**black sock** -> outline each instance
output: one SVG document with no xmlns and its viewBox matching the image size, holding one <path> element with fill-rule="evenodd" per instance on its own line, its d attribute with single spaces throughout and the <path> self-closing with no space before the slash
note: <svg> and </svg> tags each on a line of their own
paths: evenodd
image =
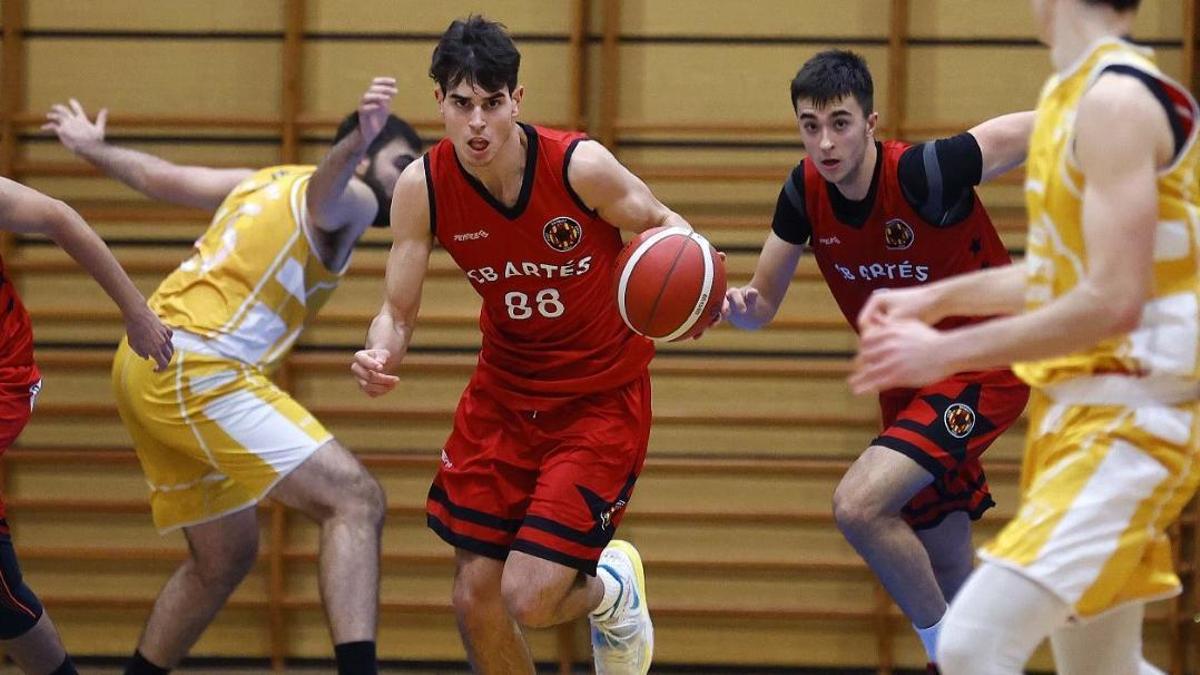
<svg viewBox="0 0 1200 675">
<path fill-rule="evenodd" d="M 335 645 L 335 656 L 339 675 L 377 675 L 376 645 L 375 641 L 357 641 Z"/>
<path fill-rule="evenodd" d="M 123 675 L 167 675 L 171 669 L 160 667 L 150 662 L 142 655 L 140 651 L 135 651 L 134 655 L 126 667 Z"/>
<path fill-rule="evenodd" d="M 64 656 L 63 662 L 49 675 L 78 675 L 78 672 L 74 666 L 69 654 Z"/>
</svg>

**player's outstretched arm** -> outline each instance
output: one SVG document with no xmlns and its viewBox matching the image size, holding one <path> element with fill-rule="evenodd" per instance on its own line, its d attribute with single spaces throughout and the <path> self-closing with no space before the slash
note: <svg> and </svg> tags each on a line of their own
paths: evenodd
<svg viewBox="0 0 1200 675">
<path fill-rule="evenodd" d="M 412 338 L 420 305 L 423 284 L 433 243 L 424 168 L 421 162 L 413 162 L 405 169 L 397 183 L 393 196 L 391 219 L 393 241 L 386 268 L 385 299 L 379 312 L 370 324 L 364 348 L 356 353 L 351 369 L 362 391 L 373 397 L 387 393 L 397 385 L 399 379 L 394 373 L 406 353 Z"/>
<path fill-rule="evenodd" d="M 981 182 L 987 182 L 1009 171 L 1025 161 L 1036 115 L 1032 110 L 999 116 L 983 122 L 969 130 L 978 143 L 982 157 Z"/>
<path fill-rule="evenodd" d="M 855 370 L 849 381 L 856 394 L 902 386 L 920 386 L 955 372 L 993 367 L 1067 354 L 1085 349 L 1108 337 L 1132 330 L 1137 324 L 1150 289 L 1157 215 L 1157 170 L 1172 157 L 1173 142 L 1168 121 L 1160 105 L 1139 81 L 1117 75 L 1104 75 L 1082 99 L 1075 123 L 1075 155 L 1086 178 L 1082 216 L 1087 262 L 1084 276 L 1072 290 L 1034 311 L 942 333 L 912 319 L 889 321 L 863 332 Z"/>
<path fill-rule="evenodd" d="M 72 97 L 68 105 L 55 104 L 47 114 L 47 122 L 41 129 L 53 131 L 67 149 L 134 189 L 152 198 L 176 204 L 214 210 L 234 187 L 252 173 L 250 169 L 218 169 L 205 167 L 177 165 L 149 154 L 108 144 L 105 140 L 107 109 L 101 109 L 94 122 L 90 120 L 79 102 Z"/>
<path fill-rule="evenodd" d="M 358 127 L 330 149 L 311 178 L 306 193 L 306 204 L 313 223 L 320 231 L 335 232 L 349 226 L 363 228 L 371 223 L 378 207 L 375 197 L 367 186 L 359 181 L 351 181 L 356 167 L 364 158 L 369 147 L 382 130 L 390 113 L 392 101 L 397 92 L 395 79 L 390 77 L 376 77 L 361 97 L 357 111 L 359 122 Z"/>
<path fill-rule="evenodd" d="M 77 213 L 67 205 L 8 179 L 0 178 L 0 228 L 13 232 L 45 235 L 54 241 L 93 276 L 121 310 L 131 348 L 140 356 L 154 359 L 161 370 L 166 367 L 172 355 L 171 332 L 147 306 L 145 298 L 125 273 L 106 245 Z"/>
<path fill-rule="evenodd" d="M 754 274 L 748 286 L 728 289 L 722 307 L 722 318 L 738 328 L 749 330 L 755 330 L 770 322 L 775 316 L 785 297 L 804 247 L 789 243 L 771 231 L 768 236 L 756 265 Z"/>
<path fill-rule="evenodd" d="M 931 325 L 949 316 L 998 316 L 1019 313 L 1024 307 L 1026 283 L 1026 273 L 1023 265 L 1015 264 L 950 277 L 928 285 L 899 289 L 881 289 L 874 292 L 860 311 L 857 322 L 860 331 L 889 320 L 912 319 Z"/>
<path fill-rule="evenodd" d="M 587 206 L 597 211 L 602 218 L 616 227 L 638 233 L 658 226 L 674 226 L 693 229 L 686 220 L 659 201 L 645 183 L 623 165 L 600 142 L 584 141 L 579 144 L 572 156 L 567 172 L 570 185 Z"/>
</svg>

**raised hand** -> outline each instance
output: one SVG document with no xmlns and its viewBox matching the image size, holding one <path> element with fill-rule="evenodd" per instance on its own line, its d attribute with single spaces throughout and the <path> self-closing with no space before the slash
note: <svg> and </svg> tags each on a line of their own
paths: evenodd
<svg viewBox="0 0 1200 675">
<path fill-rule="evenodd" d="M 356 352 L 354 361 L 351 365 L 351 370 L 361 390 L 371 397 L 377 397 L 391 391 L 399 381 L 399 376 L 385 373 L 385 367 L 391 356 L 390 351 L 383 349 L 364 349 Z"/>
<path fill-rule="evenodd" d="M 142 358 L 150 358 L 156 362 L 156 370 L 161 371 L 167 367 L 173 354 L 172 330 L 167 326 L 147 307 L 143 306 L 125 318 L 125 325 L 128 342 L 132 351 Z"/>
<path fill-rule="evenodd" d="M 389 77 L 375 77 L 367 91 L 362 95 L 358 108 L 359 128 L 365 145 L 369 146 L 382 130 L 390 113 L 392 101 L 398 92 L 395 78 Z"/>
<path fill-rule="evenodd" d="M 71 151 L 77 154 L 87 147 L 104 143 L 107 117 L 107 109 L 101 109 L 92 123 L 80 103 L 72 97 L 68 105 L 54 104 L 46 116 L 48 121 L 40 128 L 55 132 L 62 144 Z"/>
</svg>

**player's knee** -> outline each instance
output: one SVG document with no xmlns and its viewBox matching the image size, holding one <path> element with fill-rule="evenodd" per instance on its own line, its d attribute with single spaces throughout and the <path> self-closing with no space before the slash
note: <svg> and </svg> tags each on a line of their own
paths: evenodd
<svg viewBox="0 0 1200 675">
<path fill-rule="evenodd" d="M 386 513 L 386 495 L 380 483 L 368 472 L 364 469 L 355 478 L 347 491 L 347 498 L 342 506 L 342 510 L 347 512 L 356 520 L 370 525 L 377 530 L 381 530 Z"/>
<path fill-rule="evenodd" d="M 529 628 L 545 628 L 555 624 L 555 603 L 549 602 L 542 588 L 536 584 L 520 584 L 510 583 L 506 580 L 502 587 L 502 594 L 508 614 L 521 626 Z"/>
<path fill-rule="evenodd" d="M 876 503 L 861 491 L 843 484 L 834 492 L 833 503 L 833 511 L 835 520 L 840 530 L 845 534 L 849 536 L 869 533 L 874 527 L 879 518 L 884 515 Z"/>
<path fill-rule="evenodd" d="M 251 570 L 257 562 L 258 548 L 257 539 L 240 542 L 234 546 L 228 547 L 217 553 L 198 555 L 194 552 L 191 561 L 192 571 L 204 586 L 215 589 L 231 590 L 239 584 Z"/>
</svg>

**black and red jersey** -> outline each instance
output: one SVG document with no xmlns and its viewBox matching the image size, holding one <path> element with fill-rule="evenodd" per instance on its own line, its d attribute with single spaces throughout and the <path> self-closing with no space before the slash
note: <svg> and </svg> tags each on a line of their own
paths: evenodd
<svg viewBox="0 0 1200 675">
<path fill-rule="evenodd" d="M 879 152 L 872 186 L 866 201 L 853 204 L 862 207 L 857 217 L 849 217 L 838 189 L 823 179 L 812 162 L 802 162 L 781 193 L 774 226 L 775 232 L 790 243 L 809 243 L 819 267 L 844 316 L 856 328 L 857 315 L 872 292 L 878 289 L 909 287 L 989 267 L 1007 265 L 1012 261 L 987 213 L 970 186 L 978 182 L 978 159 L 974 176 L 966 180 L 964 196 L 945 200 L 950 204 L 943 209 L 941 192 L 949 181 L 920 172 L 920 187 L 933 206 L 913 202 L 914 180 L 901 176 L 901 157 L 929 167 L 935 144 L 917 148 L 902 142 L 890 141 L 877 144 Z M 938 325 L 943 328 L 980 320 L 951 317 Z M 780 213 L 803 213 L 799 226 L 790 224 L 798 218 L 784 219 Z M 962 176 L 956 176 L 955 189 L 963 185 Z"/>
<path fill-rule="evenodd" d="M 450 140 L 442 140 L 427 153 L 424 162 L 430 198 L 431 224 L 438 243 L 448 251 L 483 300 L 480 322 L 483 337 L 476 380 L 496 390 L 510 406 L 537 410 L 576 396 L 612 389 L 640 377 L 654 353 L 653 343 L 628 329 L 619 316 L 612 287 L 613 266 L 623 244 L 619 230 L 587 206 L 571 188 L 566 171 L 572 154 L 584 135 L 521 124 L 527 141 L 524 179 L 518 199 L 511 207 L 501 203 L 460 164 Z"/>
</svg>

